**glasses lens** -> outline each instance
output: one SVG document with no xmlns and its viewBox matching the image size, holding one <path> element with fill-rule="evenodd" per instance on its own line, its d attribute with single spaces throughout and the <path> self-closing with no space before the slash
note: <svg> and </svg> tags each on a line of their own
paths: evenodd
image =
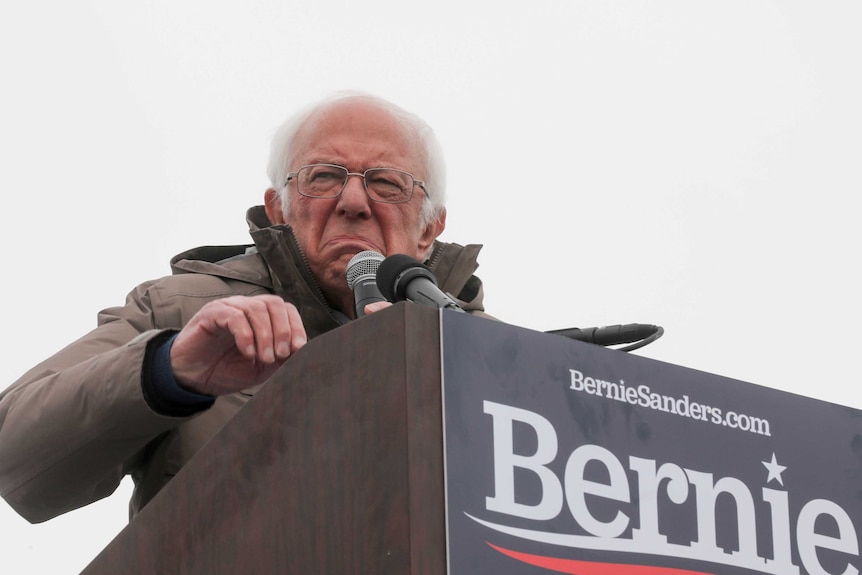
<svg viewBox="0 0 862 575">
<path fill-rule="evenodd" d="M 371 169 L 366 172 L 365 179 L 366 187 L 371 197 L 377 201 L 389 203 L 399 203 L 409 201 L 411 197 L 414 183 L 413 177 L 408 173 L 392 169 Z"/>
<path fill-rule="evenodd" d="M 302 167 L 297 174 L 298 186 L 299 193 L 303 195 L 315 197 L 334 197 L 339 194 L 345 183 L 348 173 L 346 169 L 338 166 L 318 164 L 320 165 L 311 165 Z"/>
</svg>

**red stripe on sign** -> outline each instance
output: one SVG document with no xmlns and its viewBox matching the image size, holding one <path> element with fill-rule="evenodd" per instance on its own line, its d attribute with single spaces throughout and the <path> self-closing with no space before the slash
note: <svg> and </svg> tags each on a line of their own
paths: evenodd
<svg viewBox="0 0 862 575">
<path fill-rule="evenodd" d="M 705 572 L 663 567 L 625 564 L 602 563 L 581 561 L 548 557 L 528 554 L 510 550 L 485 542 L 490 546 L 501 553 L 528 564 L 558 572 L 576 575 L 713 575 Z"/>
</svg>

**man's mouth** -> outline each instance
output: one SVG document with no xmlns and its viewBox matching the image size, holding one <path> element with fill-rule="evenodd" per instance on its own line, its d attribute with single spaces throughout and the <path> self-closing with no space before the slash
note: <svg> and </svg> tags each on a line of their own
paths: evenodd
<svg viewBox="0 0 862 575">
<path fill-rule="evenodd" d="M 338 236 L 327 241 L 327 246 L 335 249 L 342 250 L 346 253 L 350 252 L 352 254 L 367 250 L 372 250 L 382 253 L 382 248 L 369 240 L 358 236 Z"/>
</svg>

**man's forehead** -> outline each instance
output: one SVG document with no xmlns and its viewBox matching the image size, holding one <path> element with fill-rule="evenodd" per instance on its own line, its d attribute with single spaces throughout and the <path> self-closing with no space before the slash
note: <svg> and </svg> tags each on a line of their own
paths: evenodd
<svg viewBox="0 0 862 575">
<path fill-rule="evenodd" d="M 359 100 L 332 103 L 312 113 L 301 125 L 297 131 L 291 151 L 292 159 L 308 160 L 304 156 L 311 154 L 347 154 L 359 148 L 376 155 L 408 158 L 417 162 L 421 154 L 415 131 L 407 122 L 382 106 L 373 102 Z M 316 161 L 326 158 L 315 158 Z M 338 149 L 346 147 L 351 149 Z"/>
</svg>

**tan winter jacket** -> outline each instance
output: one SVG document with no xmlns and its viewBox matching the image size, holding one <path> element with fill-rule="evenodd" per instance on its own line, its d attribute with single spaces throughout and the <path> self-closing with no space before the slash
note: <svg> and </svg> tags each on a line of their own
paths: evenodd
<svg viewBox="0 0 862 575">
<path fill-rule="evenodd" d="M 200 247 L 172 259 L 173 275 L 139 285 L 128 295 L 125 305 L 101 311 L 97 328 L 35 367 L 0 394 L 0 495 L 19 513 L 31 522 L 41 522 L 112 494 L 126 474 L 132 475 L 136 487 L 130 504 L 130 516 L 140 510 L 200 448 L 255 392 L 256 388 L 218 398 L 212 407 L 188 417 L 172 417 L 155 412 L 143 395 L 141 381 L 147 343 L 169 330 L 180 330 L 206 302 L 227 296 L 275 293 L 297 306 L 310 339 L 339 326 L 345 319 L 327 305 L 289 226 L 270 226 L 261 205 L 247 212 L 254 246 Z M 482 283 L 473 275 L 480 246 L 436 243 L 428 262 L 444 291 L 456 296 L 467 312 L 482 313 Z"/>
</svg>

